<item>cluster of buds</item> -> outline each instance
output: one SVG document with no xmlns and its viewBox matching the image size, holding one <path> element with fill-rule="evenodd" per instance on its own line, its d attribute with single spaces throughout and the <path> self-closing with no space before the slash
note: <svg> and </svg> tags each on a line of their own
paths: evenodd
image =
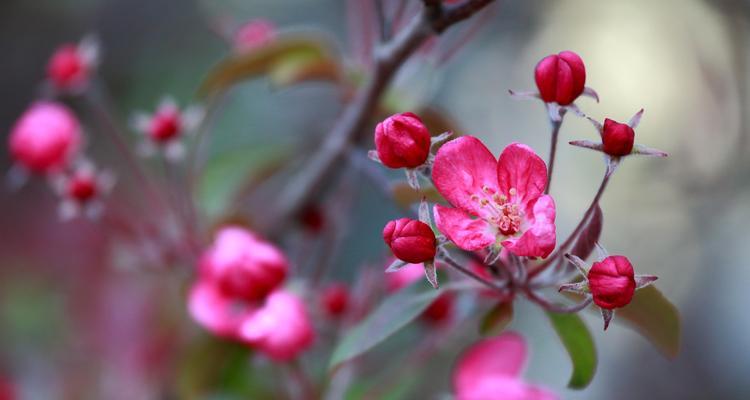
<svg viewBox="0 0 750 400">
<path fill-rule="evenodd" d="M 198 280 L 192 287 L 189 298 L 189 311 L 196 321 L 214 334 L 250 345 L 275 360 L 283 361 L 292 359 L 312 345 L 315 336 L 310 318 L 303 302 L 298 296 L 282 287 L 288 271 L 288 260 L 274 245 L 262 239 L 252 232 L 239 226 L 227 226 L 219 230 L 213 243 L 201 257 Z"/>
</svg>

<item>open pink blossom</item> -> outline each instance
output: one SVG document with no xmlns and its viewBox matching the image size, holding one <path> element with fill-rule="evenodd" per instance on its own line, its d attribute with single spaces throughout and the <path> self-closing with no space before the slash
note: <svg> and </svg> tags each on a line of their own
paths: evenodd
<svg viewBox="0 0 750 400">
<path fill-rule="evenodd" d="M 234 36 L 234 47 L 236 52 L 241 53 L 255 49 L 272 41 L 276 36 L 276 25 L 271 21 L 265 19 L 259 18 L 247 22 L 238 28 Z"/>
<path fill-rule="evenodd" d="M 547 257 L 554 248 L 556 240 L 555 225 L 555 203 L 551 196 L 543 194 L 547 179 L 547 169 L 543 160 L 528 146 L 518 143 L 512 143 L 504 149 L 498 161 L 479 139 L 469 136 L 464 136 L 444 144 L 436 155 L 432 176 L 437 190 L 455 207 L 435 206 L 434 213 L 438 229 L 461 248 L 470 252 L 501 245 L 517 256 Z"/>
<path fill-rule="evenodd" d="M 294 359 L 298 354 L 311 346 L 315 337 L 310 318 L 303 302 L 298 297 L 287 291 L 278 290 L 268 296 L 263 306 L 244 320 L 239 331 L 240 338 L 254 346 L 272 359 L 279 361 Z"/>
<path fill-rule="evenodd" d="M 81 130 L 79 122 L 70 109 L 60 103 L 54 102 L 41 101 L 34 104 L 26 111 L 22 115 L 12 129 L 9 139 L 9 146 L 11 155 L 17 165 L 28 171 L 39 174 L 60 171 L 71 161 L 79 149 L 81 141 Z"/>
<path fill-rule="evenodd" d="M 455 367 L 453 375 L 453 387 L 457 400 L 553 400 L 558 397 L 547 390 L 526 383 L 521 378 L 527 358 L 527 350 L 525 341 L 519 334 L 509 332 L 496 337 L 481 340 L 470 347 L 461 355 Z"/>
<path fill-rule="evenodd" d="M 247 229 L 237 226 L 229 226 L 221 229 L 216 236 L 213 245 L 206 251 L 201 259 L 201 279 L 215 282 L 221 292 L 227 296 L 252 302 L 262 299 L 281 285 L 286 277 L 288 267 L 288 263 L 283 253 L 272 244 L 263 240 Z"/>
<path fill-rule="evenodd" d="M 243 322 L 252 315 L 258 306 L 238 298 L 231 297 L 225 293 L 213 282 L 201 278 L 190 290 L 188 301 L 188 310 L 195 321 L 210 332 L 218 336 L 230 339 L 239 339 L 239 329 Z"/>
</svg>

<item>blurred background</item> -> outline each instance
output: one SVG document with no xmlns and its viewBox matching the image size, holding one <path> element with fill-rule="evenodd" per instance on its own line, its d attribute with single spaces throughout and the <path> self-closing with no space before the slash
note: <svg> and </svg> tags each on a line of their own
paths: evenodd
<svg viewBox="0 0 750 400">
<path fill-rule="evenodd" d="M 445 62 L 421 55 L 407 65 L 394 83 L 403 108 L 432 104 L 447 112 L 464 133 L 481 137 L 496 154 L 511 141 L 523 141 L 546 156 L 550 136 L 542 103 L 510 99 L 507 89 L 534 89 L 533 67 L 542 56 L 568 49 L 581 55 L 587 67 L 587 84 L 599 92 L 601 104 L 585 98 L 577 103 L 590 116 L 626 121 L 641 108 L 646 108 L 635 141 L 669 152 L 669 159 L 630 158 L 619 168 L 602 202 L 605 221 L 602 242 L 611 253 L 627 254 L 638 272 L 659 275 L 658 287 L 681 310 L 683 327 L 681 354 L 668 361 L 639 335 L 617 323 L 604 334 L 597 315 L 586 316 L 598 346 L 600 365 L 592 385 L 582 392 L 565 389 L 571 365 L 541 310 L 519 300 L 512 328 L 525 334 L 533 351 L 526 377 L 558 391 L 563 399 L 742 399 L 750 397 L 750 315 L 745 308 L 750 271 L 745 253 L 750 237 L 747 93 L 750 8 L 745 1 L 664 0 L 600 1 L 505 1 L 495 6 L 474 39 Z M 127 262 L 132 250 L 111 236 L 102 224 L 85 220 L 60 223 L 56 215 L 57 200 L 43 181 L 35 181 L 16 192 L 0 192 L 0 382 L 11 382 L 22 399 L 122 398 L 127 399 L 184 398 L 181 389 L 191 377 L 189 344 L 203 333 L 184 314 L 184 288 L 191 266 L 134 268 Z M 264 16 L 285 30 L 310 29 L 325 31 L 354 66 L 356 41 L 343 0 L 3 0 L 0 4 L 0 127 L 5 142 L 14 121 L 37 96 L 48 58 L 57 46 L 95 32 L 102 44 L 101 80 L 110 92 L 122 122 L 136 109 L 152 109 L 164 94 L 172 94 L 183 104 L 194 101 L 196 90 L 209 69 L 230 50 L 217 25 Z M 222 180 L 221 166 L 210 169 L 225 154 L 239 154 L 251 160 L 292 144 L 313 142 L 328 130 L 342 107 L 338 92 L 324 83 L 275 90 L 261 79 L 234 87 L 216 118 L 202 191 L 213 191 L 211 179 Z M 346 237 L 331 270 L 338 279 L 353 280 L 362 267 L 378 271 L 384 250 L 380 235 L 383 222 L 400 214 L 365 182 L 357 183 Z M 600 155 L 565 145 L 559 151 L 552 191 L 557 203 L 559 232 L 570 232 L 593 195 L 604 170 Z M 97 133 L 98 125 L 78 101 L 68 103 L 80 114 L 88 136 L 88 154 L 116 171 L 123 168 L 110 145 Z M 562 128 L 561 141 L 596 138 L 590 123 L 568 116 Z M 139 188 L 122 175 L 116 191 L 123 198 L 138 198 Z M 449 372 L 444 366 L 430 378 L 443 391 L 449 390 Z M 7 151 L 0 152 L 0 170 L 10 168 Z M 159 179 L 166 179 L 157 165 L 149 165 Z M 236 386 L 242 375 L 221 382 Z M 445 351 L 450 356 L 470 341 Z M 402 398 L 424 398 L 414 392 Z M 387 345 L 379 351 L 398 351 Z"/>
</svg>

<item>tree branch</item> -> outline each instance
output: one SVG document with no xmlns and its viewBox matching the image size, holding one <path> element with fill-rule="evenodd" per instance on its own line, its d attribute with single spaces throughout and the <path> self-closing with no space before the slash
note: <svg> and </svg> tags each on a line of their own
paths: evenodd
<svg viewBox="0 0 750 400">
<path fill-rule="evenodd" d="M 437 14 L 424 7 L 401 32 L 389 42 L 376 49 L 374 70 L 370 78 L 356 94 L 353 100 L 338 119 L 332 130 L 306 164 L 299 174 L 293 178 L 279 195 L 277 205 L 264 215 L 265 219 L 259 221 L 269 234 L 277 233 L 282 230 L 312 196 L 316 194 L 318 189 L 333 170 L 336 163 L 344 154 L 350 143 L 366 138 L 363 129 L 393 76 L 408 57 L 420 47 L 428 38 L 469 17 L 483 8 L 494 0 L 468 0 L 462 4 L 448 8 Z"/>
</svg>

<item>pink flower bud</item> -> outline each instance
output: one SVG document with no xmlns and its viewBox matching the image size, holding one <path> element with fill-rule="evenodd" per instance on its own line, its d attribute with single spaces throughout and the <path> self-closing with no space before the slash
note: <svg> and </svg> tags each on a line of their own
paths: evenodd
<svg viewBox="0 0 750 400">
<path fill-rule="evenodd" d="M 334 317 L 340 316 L 346 312 L 349 304 L 349 298 L 350 296 L 348 287 L 344 284 L 340 283 L 336 283 L 329 286 L 323 290 L 322 301 L 322 306 L 327 315 Z"/>
<path fill-rule="evenodd" d="M 436 239 L 433 231 L 428 225 L 420 221 L 407 218 L 402 218 L 387 223 L 383 231 L 383 238 L 385 242 L 391 249 L 395 257 L 403 261 L 410 263 L 419 263 L 431 261 L 434 259 L 436 252 Z"/>
<path fill-rule="evenodd" d="M 608 118 L 604 122 L 602 129 L 603 152 L 612 156 L 624 156 L 631 153 L 634 145 L 634 130 L 627 124 L 617 122 Z"/>
<path fill-rule="evenodd" d="M 276 37 L 276 27 L 274 23 L 265 19 L 256 19 L 247 22 L 236 31 L 234 38 L 234 47 L 237 52 L 243 52 L 254 49 L 270 42 Z"/>
<path fill-rule="evenodd" d="M 606 258 L 599 262 L 595 262 L 588 273 L 588 279 L 590 288 L 593 298 L 595 304 L 604 309 L 612 309 L 626 306 L 632 299 L 636 286 L 633 267 L 627 258 L 623 256 L 615 255 Z"/>
<path fill-rule="evenodd" d="M 61 169 L 67 165 L 77 151 L 81 141 L 80 125 L 77 119 L 67 107 L 59 103 L 51 102 L 37 102 L 26 111 L 15 124 L 9 138 L 9 145 L 11 154 L 14 160 L 25 168 L 33 172 L 41 174 Z"/>
<path fill-rule="evenodd" d="M 213 244 L 204 254 L 201 260 L 201 267 L 202 279 L 214 281 L 224 295 L 249 301 L 255 301 L 263 299 L 266 295 L 276 289 L 284 280 L 287 274 L 288 264 L 284 255 L 273 245 L 261 239 L 253 233 L 243 228 L 235 226 L 221 228 Z"/>
<path fill-rule="evenodd" d="M 544 58 L 538 63 L 535 69 L 535 80 L 542 100 L 549 103 L 554 101 L 560 105 L 568 105 L 575 101 L 584 91 L 586 76 L 585 67 L 583 61 L 576 53 L 569 51 L 564 51 L 556 55 L 551 55 Z"/>
<path fill-rule="evenodd" d="M 425 163 L 429 154 L 431 143 L 431 137 L 428 130 L 419 117 L 412 113 L 394 114 L 377 125 L 375 132 L 375 141 L 377 153 L 380 160 L 385 166 L 392 168 L 415 168 Z"/>
<path fill-rule="evenodd" d="M 315 336 L 309 316 L 301 299 L 289 292 L 278 290 L 269 295 L 263 307 L 259 309 L 244 321 L 239 331 L 240 338 L 252 345 L 272 359 L 278 361 L 284 361 L 292 359 L 312 345 Z"/>
<path fill-rule="evenodd" d="M 55 87 L 61 89 L 67 89 L 78 86 L 86 82 L 90 74 L 90 67 L 86 59 L 79 46 L 75 44 L 65 44 L 58 48 L 53 54 L 48 64 L 47 71 L 48 77 Z"/>
</svg>

